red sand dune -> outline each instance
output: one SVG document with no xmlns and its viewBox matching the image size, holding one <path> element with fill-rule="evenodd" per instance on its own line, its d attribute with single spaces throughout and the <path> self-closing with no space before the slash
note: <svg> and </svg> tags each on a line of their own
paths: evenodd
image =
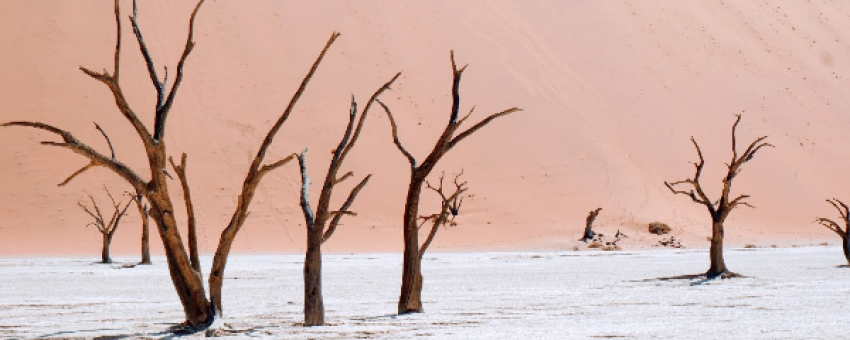
<svg viewBox="0 0 850 340">
<path fill-rule="evenodd" d="M 841 1 L 437 1 L 301 2 L 216 0 L 203 5 L 196 26 L 196 46 L 186 66 L 185 78 L 168 123 L 169 154 L 189 153 L 189 175 L 201 230 L 199 242 L 206 252 L 213 250 L 230 215 L 246 169 L 272 121 L 276 119 L 332 31 L 342 33 L 274 144 L 269 159 L 278 159 L 307 147 L 312 178 L 323 178 L 332 149 L 343 131 L 352 92 L 362 102 L 398 70 L 404 74 L 383 98 L 397 116 L 404 144 L 419 158 L 424 158 L 449 116 L 451 75 L 448 52 L 453 48 L 459 64 L 470 63 L 461 87 L 463 113 L 476 104 L 475 118 L 517 105 L 525 111 L 497 120 L 452 151 L 438 167 L 452 174 L 462 168 L 475 196 L 466 202 L 457 227 L 442 231 L 432 249 L 460 251 L 488 249 L 568 249 L 579 238 L 587 211 L 603 206 L 596 229 L 612 234 L 618 229 L 631 236 L 625 248 L 654 243 L 644 225 L 653 220 L 668 222 L 689 247 L 707 246 L 710 226 L 705 209 L 668 191 L 662 183 L 692 176 L 696 154 L 688 139 L 692 134 L 702 146 L 708 163 L 704 179 L 710 195 L 716 197 L 730 152 L 729 132 L 735 113 L 744 113 L 738 136 L 743 143 L 767 133 L 776 148 L 763 151 L 745 167 L 732 190 L 749 194 L 756 209 L 738 209 L 727 222 L 727 241 L 733 244 L 806 244 L 836 237 L 811 221 L 836 214 L 823 200 L 835 196 L 850 199 L 850 180 L 847 176 L 848 82 L 850 7 Z M 0 5 L 0 121 L 37 120 L 63 127 L 104 153 L 108 148 L 92 123 L 99 122 L 111 135 L 119 159 L 145 174 L 142 145 L 118 112 L 107 88 L 78 71 L 78 66 L 111 70 L 115 33 L 111 1 L 15 1 Z M 130 187 L 103 167 L 86 173 L 64 188 L 55 185 L 88 161 L 70 152 L 37 144 L 57 137 L 28 128 L 3 128 L 0 134 L 0 255 L 63 254 L 98 254 L 100 238 L 76 203 L 89 191 L 106 204 L 101 184 L 118 193 Z M 375 109 L 346 167 L 360 176 L 375 174 L 353 207 L 360 216 L 350 217 L 324 249 L 332 252 L 401 250 L 400 220 L 408 173 L 406 160 L 393 146 L 386 114 Z M 294 162 L 265 179 L 253 203 L 251 217 L 234 244 L 238 252 L 296 252 L 304 249 L 304 228 L 298 205 L 299 175 Z M 193 1 L 145 1 L 140 4 L 139 20 L 157 65 L 173 68 L 183 47 Z M 125 1 L 121 82 L 132 105 L 148 125 L 153 123 L 154 92 L 129 26 L 130 1 Z M 137 254 L 140 221 L 133 208 L 115 236 L 114 254 Z M 436 207 L 435 195 L 425 192 L 423 212 Z M 175 181 L 171 192 L 179 203 L 180 185 Z"/>
</svg>

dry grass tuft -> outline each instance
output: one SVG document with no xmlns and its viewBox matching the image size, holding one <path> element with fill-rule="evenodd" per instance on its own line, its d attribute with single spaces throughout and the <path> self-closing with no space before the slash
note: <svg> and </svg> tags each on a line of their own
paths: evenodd
<svg viewBox="0 0 850 340">
<path fill-rule="evenodd" d="M 648 224 L 648 231 L 653 234 L 660 235 L 668 234 L 672 229 L 670 226 L 662 222 L 655 221 Z"/>
<path fill-rule="evenodd" d="M 748 249 L 759 248 L 755 245 L 751 244 L 747 244 L 743 247 L 746 249 Z"/>
<path fill-rule="evenodd" d="M 602 248 L 603 246 L 603 244 L 601 242 L 597 241 L 592 241 L 588 246 L 588 248 Z"/>
</svg>

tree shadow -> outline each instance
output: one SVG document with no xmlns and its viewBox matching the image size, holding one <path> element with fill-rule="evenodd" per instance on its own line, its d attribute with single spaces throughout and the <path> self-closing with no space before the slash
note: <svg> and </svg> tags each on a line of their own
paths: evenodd
<svg viewBox="0 0 850 340">
<path fill-rule="evenodd" d="M 396 319 L 397 317 L 410 314 L 411 313 L 408 313 L 404 314 L 388 314 L 384 315 L 367 317 L 357 318 L 356 318 L 352 320 L 361 321 L 375 320 L 386 319 Z"/>
<path fill-rule="evenodd" d="M 670 277 L 663 277 L 651 279 L 640 280 L 639 282 L 671 281 L 692 281 L 689 286 L 696 286 L 708 283 L 717 279 L 726 280 L 724 279 L 745 278 L 749 277 L 734 272 L 726 271 L 718 275 L 709 276 L 705 273 L 674 276 Z"/>
</svg>

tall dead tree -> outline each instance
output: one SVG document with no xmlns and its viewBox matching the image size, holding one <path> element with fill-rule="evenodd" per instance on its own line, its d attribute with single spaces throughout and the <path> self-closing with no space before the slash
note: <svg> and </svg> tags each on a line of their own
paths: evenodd
<svg viewBox="0 0 850 340">
<path fill-rule="evenodd" d="M 452 50 L 450 56 L 453 76 L 452 85 L 452 104 L 448 123 L 429 154 L 421 164 L 403 147 L 399 139 L 397 125 L 388 107 L 378 100 L 378 102 L 385 110 L 390 121 L 394 142 L 398 149 L 408 160 L 411 172 L 403 219 L 404 249 L 403 272 L 401 290 L 398 307 L 398 313 L 423 312 L 421 300 L 422 282 L 420 248 L 417 222 L 420 196 L 423 187 L 423 183 L 442 157 L 460 142 L 497 118 L 519 111 L 519 108 L 512 108 L 491 115 L 461 133 L 456 133 L 459 128 L 472 114 L 474 106 L 464 118 L 459 117 L 460 103 L 459 87 L 462 75 L 467 66 L 457 69 Z"/>
<path fill-rule="evenodd" d="M 184 192 L 184 200 L 190 216 L 194 216 L 188 190 L 189 186 L 185 175 L 186 155 L 178 167 L 166 153 L 166 121 L 184 75 L 184 66 L 195 45 L 193 38 L 195 19 L 204 0 L 199 1 L 191 14 L 185 48 L 177 63 L 173 84 L 169 90 L 167 86 L 168 71 L 161 81 L 139 27 L 135 0 L 130 22 L 156 93 L 153 132 L 148 129 L 127 101 L 119 81 L 121 42 L 121 22 L 119 1 L 115 0 L 114 7 L 117 31 L 117 40 L 114 52 L 114 67 L 112 71 L 97 72 L 84 67 L 80 68 L 84 73 L 108 87 L 119 111 L 134 129 L 145 149 L 150 179 L 145 179 L 137 172 L 117 159 L 113 151 L 112 157 L 102 154 L 76 138 L 69 132 L 41 122 L 13 121 L 2 125 L 30 127 L 51 132 L 62 138 L 62 142 L 45 141 L 41 144 L 68 149 L 88 159 L 90 163 L 74 173 L 59 185 L 64 185 L 88 169 L 99 166 L 107 168 L 125 180 L 149 202 L 149 215 L 156 224 L 164 249 L 172 282 L 184 309 L 186 319 L 185 326 L 195 329 L 209 326 L 223 311 L 221 296 L 224 272 L 233 241 L 248 217 L 248 210 L 256 189 L 264 175 L 286 164 L 295 157 L 290 156 L 264 165 L 266 153 L 275 136 L 290 115 L 329 48 L 339 35 L 334 31 L 281 115 L 269 130 L 248 170 L 231 219 L 222 233 L 213 262 L 209 280 L 210 295 L 207 299 L 195 250 L 192 256 L 187 252 L 174 215 L 175 210 L 168 188 L 167 159 L 178 174 Z M 196 246 L 196 235 L 190 232 L 189 237 L 190 250 Z M 194 221 L 191 219 L 189 228 L 194 231 Z"/>
<path fill-rule="evenodd" d="M 322 261 L 321 252 L 321 245 L 331 237 L 336 229 L 343 215 L 357 215 L 350 208 L 359 193 L 371 178 L 371 174 L 364 177 L 351 191 L 347 199 L 338 210 L 331 210 L 330 205 L 333 191 L 336 185 L 353 176 L 353 172 L 350 171 L 341 176 L 337 176 L 346 157 L 353 147 L 359 137 L 369 110 L 372 104 L 382 92 L 390 88 L 391 84 L 400 76 L 400 72 L 375 92 L 366 105 L 358 122 L 357 117 L 357 105 L 353 95 L 351 101 L 349 121 L 344 136 L 334 151 L 322 188 L 318 203 L 314 212 L 310 204 L 309 195 L 310 180 L 308 174 L 306 160 L 307 149 L 297 156 L 301 170 L 302 186 L 300 201 L 300 205 L 305 218 L 307 233 L 307 245 L 303 270 L 304 288 L 304 326 L 319 326 L 324 325 L 324 311 L 321 276 Z"/>
<path fill-rule="evenodd" d="M 842 240 L 842 247 L 845 258 L 850 266 L 850 238 L 848 238 L 848 231 L 850 231 L 850 208 L 843 202 L 835 198 L 827 200 L 839 213 L 845 226 L 843 230 L 840 225 L 832 220 L 827 218 L 819 218 L 815 221 L 831 230 L 840 236 Z"/>
<path fill-rule="evenodd" d="M 144 197 L 140 192 L 132 193 L 128 192 L 128 194 L 135 203 L 140 215 L 142 222 L 141 251 L 141 258 L 140 265 L 148 265 L 153 264 L 150 257 L 149 234 L 149 209 L 147 203 L 144 202 Z"/>
<path fill-rule="evenodd" d="M 114 198 L 105 186 L 104 189 L 111 200 L 114 211 L 110 219 L 107 221 L 102 214 L 100 209 L 93 197 L 89 195 L 92 206 L 91 208 L 81 202 L 77 202 L 79 206 L 94 219 L 94 222 L 87 224 L 95 226 L 102 236 L 102 246 L 101 263 L 107 264 L 113 262 L 110 256 L 110 246 L 114 235 L 118 228 L 121 219 L 125 214 L 131 202 L 129 199 L 122 209 L 123 202 L 116 202 Z"/>
<path fill-rule="evenodd" d="M 422 221 L 418 228 L 421 229 L 427 222 L 432 221 L 431 228 L 425 241 L 419 248 L 420 262 L 424 254 L 435 238 L 440 228 L 446 225 L 452 226 L 456 225 L 455 218 L 460 212 L 464 196 L 461 196 L 468 190 L 466 182 L 459 182 L 459 178 L 463 175 L 463 170 L 454 177 L 455 192 L 447 194 L 444 190 L 444 183 L 445 172 L 439 178 L 439 187 L 434 187 L 426 180 L 426 187 L 439 195 L 441 200 L 441 207 L 439 212 L 434 214 L 429 215 L 419 216 Z"/>
<path fill-rule="evenodd" d="M 732 160 L 726 164 L 728 171 L 722 181 L 723 187 L 720 198 L 716 201 L 709 199 L 700 182 L 700 178 L 705 162 L 700 147 L 692 136 L 691 140 L 695 147 L 699 158 L 699 163 L 695 163 L 696 172 L 693 178 L 670 183 L 664 182 L 671 192 L 688 196 L 695 202 L 704 205 L 710 214 L 712 221 L 712 233 L 710 249 L 710 267 L 705 275 L 710 278 L 722 275 L 735 275 L 727 269 L 723 255 L 724 222 L 733 209 L 740 205 L 754 207 L 745 201 L 751 196 L 743 194 L 733 199 L 729 199 L 733 180 L 740 172 L 742 166 L 753 159 L 757 151 L 764 147 L 774 147 L 770 143 L 763 142 L 768 136 L 760 136 L 748 146 L 743 153 L 739 156 L 736 145 L 736 129 L 741 119 L 741 115 L 737 113 L 735 122 L 732 127 Z M 691 190 L 679 190 L 674 187 L 682 184 L 692 186 Z"/>
<path fill-rule="evenodd" d="M 583 237 L 578 240 L 582 241 L 587 242 L 595 238 L 596 234 L 592 229 L 592 225 L 598 215 L 602 209 L 601 207 L 591 211 L 590 211 L 586 219 L 586 226 L 584 230 Z"/>
</svg>

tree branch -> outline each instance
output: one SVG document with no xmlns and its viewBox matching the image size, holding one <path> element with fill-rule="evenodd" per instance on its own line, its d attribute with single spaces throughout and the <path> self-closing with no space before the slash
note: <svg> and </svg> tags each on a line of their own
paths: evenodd
<svg viewBox="0 0 850 340">
<path fill-rule="evenodd" d="M 79 175 L 88 170 L 98 165 L 93 162 L 91 162 L 87 164 L 87 165 L 73 173 L 62 182 L 57 185 L 61 187 L 66 185 L 72 180 Z"/>
<path fill-rule="evenodd" d="M 300 155 L 297 156 L 301 172 L 302 184 L 302 188 L 300 198 L 300 203 L 306 222 L 306 226 L 308 230 L 314 228 L 315 216 L 309 201 L 309 193 L 310 179 L 308 175 L 306 164 L 306 154 L 309 149 L 305 148 Z"/>
<path fill-rule="evenodd" d="M 827 218 L 819 218 L 814 221 L 831 230 L 843 238 L 846 237 L 846 234 L 837 223 Z"/>
<path fill-rule="evenodd" d="M 139 27 L 137 19 L 138 19 L 137 10 L 137 1 L 133 0 L 133 14 L 130 18 L 132 27 L 138 43 L 139 45 L 140 51 L 144 58 L 150 78 L 156 90 L 157 96 L 156 111 L 158 112 L 162 107 L 165 97 L 164 82 L 160 82 L 156 72 L 156 68 L 142 35 L 141 29 Z M 158 140 L 155 133 L 154 138 Z"/>
<path fill-rule="evenodd" d="M 398 135 L 398 130 L 397 125 L 391 112 L 385 104 L 379 100 L 377 100 L 378 104 L 383 107 L 391 124 L 392 132 L 394 143 L 402 154 L 407 158 L 412 168 L 416 168 L 417 164 L 416 160 L 413 155 L 408 152 L 403 146 L 400 141 Z"/>
<path fill-rule="evenodd" d="M 132 200 L 128 200 L 126 204 L 117 217 L 114 221 L 110 230 L 108 234 L 109 237 L 112 237 L 117 229 L 120 222 L 120 220 L 126 213 L 130 204 L 132 203 Z"/>
<path fill-rule="evenodd" d="M 190 17 L 187 39 L 183 54 L 178 62 L 174 83 L 164 103 L 158 109 L 156 113 L 154 136 L 154 141 L 159 141 L 164 138 L 165 122 L 168 114 L 173 103 L 174 99 L 183 77 L 183 70 L 185 62 L 195 45 L 193 40 L 194 24 L 197 14 L 204 0 L 200 0 L 194 9 Z"/>
<path fill-rule="evenodd" d="M 99 153 L 81 142 L 68 132 L 46 124 L 38 122 L 16 121 L 2 124 L 3 127 L 15 126 L 31 127 L 48 131 L 57 134 L 62 137 L 65 143 L 45 142 L 41 144 L 64 147 L 67 148 L 87 158 L 93 163 L 98 166 L 103 166 L 111 170 L 129 182 L 135 188 L 139 190 L 144 190 L 146 182 L 131 169 L 119 161 L 111 159 Z M 63 186 L 83 171 L 79 171 L 61 184 Z"/>
<path fill-rule="evenodd" d="M 184 194 L 184 198 L 187 214 L 188 238 L 190 258 L 191 265 L 198 275 L 201 275 L 201 271 L 197 238 L 196 220 L 192 201 L 186 172 L 187 162 L 187 154 L 183 153 L 181 157 L 181 165 L 176 165 L 172 157 L 169 157 L 168 160 L 178 177 Z"/>
<path fill-rule="evenodd" d="M 285 158 L 271 164 L 265 165 L 261 167 L 258 173 L 259 176 L 262 176 L 269 172 L 274 170 L 286 164 L 292 160 L 295 156 L 294 154 L 289 156 Z"/>
<path fill-rule="evenodd" d="M 471 127 L 470 128 L 454 137 L 448 144 L 448 149 L 452 148 L 456 145 L 462 140 L 483 127 L 488 124 L 492 121 L 498 118 L 515 112 L 522 111 L 522 109 L 516 108 L 512 108 L 491 115 L 485 119 Z M 463 120 L 467 119 L 465 116 Z"/>
<path fill-rule="evenodd" d="M 293 96 L 283 113 L 270 130 L 265 138 L 258 151 L 257 155 L 252 163 L 249 173 L 256 173 L 260 167 L 266 152 L 268 148 L 271 144 L 276 134 L 292 112 L 295 104 L 300 98 L 303 93 L 306 89 L 308 83 L 315 73 L 320 63 L 324 57 L 328 49 L 339 36 L 339 32 L 334 32 L 313 64 L 309 72 L 303 79 L 298 89 Z"/>
<path fill-rule="evenodd" d="M 108 144 L 111 154 L 111 158 L 113 161 L 117 159 L 116 154 L 110 139 L 103 129 L 96 123 L 95 124 L 96 128 L 103 136 L 106 140 Z"/>
<path fill-rule="evenodd" d="M 340 183 L 353 176 L 355 174 L 351 171 L 349 171 L 341 177 L 333 181 L 333 185 L 336 185 Z"/>
<path fill-rule="evenodd" d="M 134 128 L 146 147 L 152 145 L 152 139 L 149 132 L 139 118 L 132 110 L 126 100 L 121 89 L 118 81 L 119 77 L 120 65 L 121 37 L 120 8 L 118 0 L 114 1 L 114 9 L 116 24 L 116 42 L 114 54 L 114 68 L 112 76 L 104 69 L 103 72 L 96 72 L 82 66 L 79 67 L 82 72 L 91 77 L 107 85 L 112 93 L 117 107 Z"/>
<path fill-rule="evenodd" d="M 359 193 L 365 186 L 371 177 L 371 174 L 365 177 L 358 185 L 353 188 L 348 197 L 338 211 L 341 212 L 348 212 L 348 210 L 353 203 Z M 324 232 L 322 240 L 323 243 L 329 239 L 332 235 L 336 229 L 342 217 L 346 213 L 339 213 L 334 215 L 330 223 L 328 229 Z M 354 216 L 354 213 L 347 213 Z"/>
<path fill-rule="evenodd" d="M 342 154 L 341 159 L 344 159 L 353 147 L 359 136 L 362 130 L 365 120 L 372 105 L 383 92 L 390 89 L 391 85 L 401 76 L 401 72 L 399 72 L 394 76 L 387 82 L 377 90 L 375 91 L 366 104 L 361 115 L 356 128 L 350 142 L 348 144 Z M 352 101 L 354 100 L 352 94 Z"/>
</svg>

